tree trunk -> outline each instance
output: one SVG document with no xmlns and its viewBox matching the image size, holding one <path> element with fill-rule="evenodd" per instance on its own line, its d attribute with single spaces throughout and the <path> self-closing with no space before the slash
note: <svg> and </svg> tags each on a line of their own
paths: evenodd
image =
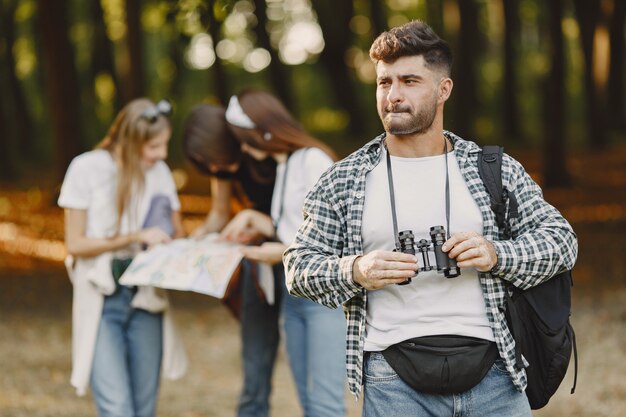
<svg viewBox="0 0 626 417">
<path fill-rule="evenodd" d="M 370 10 L 370 17 L 372 24 L 372 29 L 373 37 L 375 38 L 382 33 L 388 30 L 387 15 L 385 7 L 385 3 L 378 0 L 369 0 Z"/>
<path fill-rule="evenodd" d="M 549 57 L 551 57 L 551 66 L 545 88 L 544 130 L 546 135 L 544 142 L 544 182 L 545 188 L 570 185 L 570 178 L 567 171 L 566 160 L 564 129 L 564 100 L 565 94 L 564 81 L 565 77 L 564 50 L 564 43 L 562 33 L 561 24 L 563 9 L 562 0 L 551 0 L 548 4 Z"/>
<path fill-rule="evenodd" d="M 291 93 L 290 82 L 291 78 L 286 66 L 281 63 L 278 54 L 271 44 L 269 36 L 266 30 L 267 24 L 266 4 L 265 0 L 254 0 L 255 8 L 255 14 L 257 18 L 257 24 L 255 28 L 258 44 L 269 52 L 271 57 L 269 68 L 270 81 L 273 89 L 286 107 L 295 111 L 294 106 L 294 101 Z"/>
<path fill-rule="evenodd" d="M 456 54 L 458 58 L 453 67 L 455 90 L 453 97 L 454 103 L 454 118 L 453 123 L 455 132 L 461 136 L 470 139 L 475 139 L 474 123 L 477 109 L 479 108 L 477 95 L 476 76 L 476 64 L 479 57 L 479 45 L 478 10 L 475 0 L 458 0 L 460 19 L 460 30 L 457 36 L 456 47 Z"/>
<path fill-rule="evenodd" d="M 141 0 L 126 0 L 126 41 L 128 66 L 127 82 L 125 94 L 125 102 L 143 96 L 145 91 L 144 79 L 143 62 L 142 34 L 141 17 Z"/>
<path fill-rule="evenodd" d="M 31 127 L 32 123 L 24 95 L 21 88 L 20 82 L 15 71 L 15 60 L 12 52 L 15 42 L 15 27 L 14 14 L 17 7 L 17 1 L 4 2 L 8 8 L 1 11 L 0 15 L 2 16 L 0 21 L 1 35 L 4 40 L 4 47 L 6 55 L 5 64 L 8 89 L 10 93 L 11 103 L 8 110 L 12 109 L 10 118 L 15 127 L 15 136 L 17 139 L 18 148 L 22 156 L 30 156 L 34 147 Z M 0 9 L 5 9 L 1 5 Z"/>
<path fill-rule="evenodd" d="M 5 103 L 4 96 L 0 95 L 0 180 L 4 180 L 9 181 L 15 179 L 17 175 L 14 155 L 15 143 L 15 131 L 10 127 L 14 125 L 10 121 L 12 117 L 8 114 Z M 0 87 L 4 92 L 8 89 L 6 85 L 8 77 L 4 70 L 7 66 L 7 55 L 10 50 L 6 48 L 0 48 Z"/>
<path fill-rule="evenodd" d="M 611 126 L 617 129 L 626 129 L 626 117 L 624 103 L 624 75 L 626 70 L 624 66 L 624 59 L 626 52 L 624 36 L 626 12 L 626 1 L 622 0 L 614 0 L 614 7 L 610 30 L 610 65 L 608 85 L 608 102 L 609 122 Z"/>
<path fill-rule="evenodd" d="M 116 112 L 121 108 L 120 95 L 119 96 L 120 88 L 113 57 L 113 45 L 107 35 L 104 20 L 104 13 L 100 1 L 93 1 L 91 4 L 91 22 L 93 30 L 92 55 L 91 62 L 90 86 L 92 91 L 94 87 L 97 76 L 103 72 L 110 75 L 114 84 L 116 93 L 114 100 L 114 108 Z"/>
<path fill-rule="evenodd" d="M 430 0 L 426 2 L 428 23 L 439 36 L 445 39 L 446 37 L 443 16 L 443 5 L 442 0 Z"/>
<path fill-rule="evenodd" d="M 61 180 L 72 158 L 79 154 L 83 149 L 80 138 L 79 121 L 79 95 L 77 82 L 78 76 L 74 63 L 74 54 L 68 37 L 67 2 L 63 0 L 52 1 L 42 0 L 38 2 L 39 26 L 42 32 L 42 41 L 43 65 L 47 93 L 49 102 L 51 129 L 54 157 L 54 164 L 56 179 Z"/>
<path fill-rule="evenodd" d="M 607 130 L 605 117 L 606 113 L 603 88 L 597 85 L 594 76 L 594 38 L 598 21 L 600 16 L 600 3 L 596 1 L 580 0 L 574 0 L 576 15 L 581 35 L 581 39 L 584 61 L 584 75 L 585 101 L 587 104 L 587 133 L 589 145 L 595 148 L 605 148 L 608 144 Z"/>
<path fill-rule="evenodd" d="M 346 50 L 351 46 L 351 35 L 349 24 L 353 14 L 353 6 L 352 1 L 329 2 L 325 0 L 313 0 L 312 2 L 318 17 L 318 22 L 321 28 L 325 42 L 325 47 L 320 57 L 321 62 L 327 71 L 330 83 L 338 105 L 348 113 L 349 121 L 349 129 L 352 136 L 360 140 L 366 131 L 366 125 L 362 122 L 363 114 L 359 105 L 360 101 L 348 67 L 345 63 Z"/>
<path fill-rule="evenodd" d="M 519 0 L 503 0 L 503 6 L 505 26 L 504 39 L 504 72 L 503 105 L 505 135 L 516 142 L 521 139 L 521 134 L 519 126 L 516 82 L 517 78 L 516 51 L 516 46 L 519 40 Z"/>
<path fill-rule="evenodd" d="M 213 89 L 223 105 L 227 106 L 230 96 L 230 90 L 228 86 L 228 78 L 221 59 L 216 55 L 215 61 L 212 68 Z M 215 0 L 208 0 L 207 3 L 208 4 L 207 19 L 209 23 L 208 30 L 213 42 L 215 47 L 221 38 L 221 22 L 217 20 L 214 9 L 215 5 Z"/>
</svg>

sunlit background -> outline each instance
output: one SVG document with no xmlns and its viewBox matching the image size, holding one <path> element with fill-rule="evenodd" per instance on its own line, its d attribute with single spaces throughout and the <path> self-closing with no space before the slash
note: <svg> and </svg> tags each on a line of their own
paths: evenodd
<svg viewBox="0 0 626 417">
<path fill-rule="evenodd" d="M 580 241 L 580 257 L 574 272 L 575 294 L 573 320 L 578 332 L 582 360 L 578 394 L 570 398 L 565 387 L 538 417 L 626 415 L 626 387 L 623 383 L 626 309 L 626 248 L 620 243 L 626 233 L 626 43 L 625 0 L 241 0 L 55 0 L 0 0 L 0 340 L 0 388 L 0 416 L 84 416 L 94 412 L 88 400 L 76 400 L 68 385 L 71 288 L 64 271 L 63 216 L 55 201 L 69 161 L 101 140 L 117 111 L 133 97 L 168 98 L 174 103 L 173 132 L 168 161 L 180 194 L 187 232 L 198 226 L 211 206 L 208 181 L 182 159 L 180 131 L 187 113 L 198 103 L 226 103 L 230 95 L 252 85 L 277 94 L 306 129 L 345 156 L 382 131 L 374 103 L 375 72 L 367 51 L 379 32 L 414 19 L 424 19 L 451 44 L 455 58 L 453 95 L 446 107 L 445 128 L 481 144 L 502 144 L 544 189 L 546 198 L 572 222 Z M 239 378 L 237 326 L 215 300 L 177 293 L 191 348 L 201 363 L 181 386 L 164 386 L 163 416 L 233 416 Z M 297 415 L 286 370 L 276 398 L 277 415 Z M 214 361 L 229 367 L 211 375 Z M 219 383 L 226 374 L 232 388 Z M 244 206 L 242 201 L 233 201 L 234 211 Z M 209 327 L 204 320 L 220 324 Z"/>
</svg>

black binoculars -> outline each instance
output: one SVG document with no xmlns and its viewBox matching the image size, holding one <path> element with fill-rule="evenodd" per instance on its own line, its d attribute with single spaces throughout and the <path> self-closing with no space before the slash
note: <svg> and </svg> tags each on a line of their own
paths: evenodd
<svg viewBox="0 0 626 417">
<path fill-rule="evenodd" d="M 456 260 L 449 258 L 447 254 L 442 250 L 442 246 L 446 240 L 445 228 L 442 226 L 434 226 L 430 228 L 430 234 L 432 242 L 432 249 L 435 255 L 437 273 L 441 273 L 447 278 L 454 278 L 460 275 L 460 269 L 457 267 Z M 430 271 L 434 269 L 429 260 L 428 253 L 431 249 L 431 243 L 425 239 L 421 239 L 416 244 L 412 230 L 405 230 L 398 233 L 398 239 L 399 247 L 395 250 L 400 252 L 415 255 L 417 250 L 421 253 L 422 265 L 415 274 L 414 277 L 420 272 Z M 408 278 L 407 280 L 397 285 L 405 285 L 411 282 L 412 278 Z"/>
</svg>

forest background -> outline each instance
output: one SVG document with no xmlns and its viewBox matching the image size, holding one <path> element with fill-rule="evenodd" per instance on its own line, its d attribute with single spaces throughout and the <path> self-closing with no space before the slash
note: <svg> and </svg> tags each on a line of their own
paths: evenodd
<svg viewBox="0 0 626 417">
<path fill-rule="evenodd" d="M 197 226 L 210 206 L 208 180 L 197 175 L 181 156 L 181 125 L 192 107 L 202 102 L 226 103 L 229 96 L 250 85 L 268 90 L 280 97 L 305 128 L 345 156 L 382 131 L 374 102 L 374 68 L 367 55 L 371 42 L 380 32 L 413 19 L 424 19 L 451 44 L 455 56 L 453 95 L 446 107 L 446 128 L 480 144 L 501 144 L 526 167 L 545 192 L 546 198 L 572 222 L 581 243 L 575 274 L 573 321 L 578 333 L 580 372 L 576 395 L 569 396 L 570 374 L 552 402 L 537 416 L 617 416 L 626 414 L 625 346 L 626 298 L 626 252 L 622 237 L 626 231 L 626 68 L 626 0 L 152 0 L 0 0 L 0 341 L 0 416 L 86 416 L 95 413 L 89 399 L 76 399 L 69 385 L 71 287 L 61 264 L 64 257 L 62 213 L 55 203 L 64 172 L 73 157 L 93 147 L 103 136 L 119 108 L 134 97 L 169 98 L 175 106 L 169 162 L 179 188 L 187 231 Z M 240 382 L 238 324 L 215 299 L 188 293 L 173 293 L 194 365 L 185 380 L 164 385 L 160 409 L 163 416 L 233 416 Z M 274 390 L 274 416 L 298 415 L 293 385 L 281 355 Z M 351 415 L 358 415 L 359 404 L 349 401 Z"/>
</svg>

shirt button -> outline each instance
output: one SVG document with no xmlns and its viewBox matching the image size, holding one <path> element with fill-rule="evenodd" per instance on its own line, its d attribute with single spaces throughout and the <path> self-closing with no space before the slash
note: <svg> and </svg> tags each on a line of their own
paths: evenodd
<svg viewBox="0 0 626 417">
<path fill-rule="evenodd" d="M 363 192 L 358 192 L 355 194 L 355 198 L 359 199 L 363 198 Z"/>
</svg>

